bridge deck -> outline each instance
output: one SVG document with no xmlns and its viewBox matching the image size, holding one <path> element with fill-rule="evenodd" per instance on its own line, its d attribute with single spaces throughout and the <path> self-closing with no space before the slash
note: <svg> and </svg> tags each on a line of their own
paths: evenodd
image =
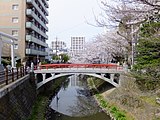
<svg viewBox="0 0 160 120">
<path fill-rule="evenodd" d="M 39 67 L 40 69 L 44 69 L 45 67 L 45 69 L 54 68 L 115 68 L 120 67 L 116 64 L 46 64 L 44 65 L 40 65 Z"/>
<path fill-rule="evenodd" d="M 123 72 L 123 68 L 115 64 L 45 64 L 47 65 L 42 65 L 39 67 L 40 68 L 34 71 L 36 73 L 119 73 Z"/>
<path fill-rule="evenodd" d="M 115 73 L 120 73 L 124 72 L 123 68 L 115 64 L 46 64 L 44 65 L 40 65 L 38 69 L 34 70 L 35 75 L 41 77 L 42 81 L 37 84 L 37 88 L 41 87 L 44 84 L 54 79 L 56 79 L 63 76 L 75 74 L 83 74 L 99 78 L 104 80 L 117 87 L 118 87 L 118 84 L 114 82 L 113 78 Z M 104 78 L 106 72 L 107 73 L 111 74 L 109 79 L 105 77 Z M 49 78 L 46 78 L 46 73 L 52 74 L 51 75 Z M 41 74 L 38 74 L 39 73 Z M 56 74 L 57 73 L 59 74 Z"/>
</svg>

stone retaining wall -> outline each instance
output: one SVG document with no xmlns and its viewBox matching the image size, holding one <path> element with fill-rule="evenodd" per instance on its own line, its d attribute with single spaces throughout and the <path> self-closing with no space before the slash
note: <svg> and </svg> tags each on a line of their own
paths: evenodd
<svg viewBox="0 0 160 120">
<path fill-rule="evenodd" d="M 10 85 L 9 85 L 2 89 L 0 89 L 0 120 L 26 120 L 31 113 L 32 109 L 32 107 L 36 99 L 37 94 L 36 91 L 36 86 L 34 81 L 31 76 L 33 75 L 26 75 L 25 77 L 21 78 L 21 80 L 15 82 Z"/>
</svg>

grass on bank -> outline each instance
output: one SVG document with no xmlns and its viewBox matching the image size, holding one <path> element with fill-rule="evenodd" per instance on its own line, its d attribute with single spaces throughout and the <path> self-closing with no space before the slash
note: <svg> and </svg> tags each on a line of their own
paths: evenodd
<svg viewBox="0 0 160 120">
<path fill-rule="evenodd" d="M 60 79 L 55 82 L 54 83 L 50 88 L 47 88 L 49 89 L 43 92 L 45 93 L 42 93 L 38 94 L 37 99 L 32 109 L 32 113 L 28 119 L 29 120 L 46 120 L 45 116 L 46 112 L 46 108 L 48 105 L 49 97 L 51 94 L 52 96 L 54 92 L 57 88 L 58 87 L 59 87 L 66 78 L 64 77 L 60 78 L 58 78 Z"/>
<path fill-rule="evenodd" d="M 36 102 L 34 106 L 33 105 L 32 113 L 28 120 L 45 120 L 45 112 L 47 104 L 48 98 L 45 96 L 39 95 Z"/>
<path fill-rule="evenodd" d="M 134 118 L 126 113 L 126 111 L 122 110 L 114 105 L 109 103 L 104 99 L 102 95 L 98 94 L 96 94 L 96 97 L 101 107 L 110 113 L 115 120 L 134 120 Z"/>
<path fill-rule="evenodd" d="M 112 117 L 116 120 L 134 120 L 134 118 L 126 112 L 127 111 L 122 110 L 112 103 L 107 101 L 101 94 L 96 94 L 95 96 L 100 106 L 101 107 L 106 111 L 110 113 Z M 94 84 L 94 79 L 93 81 L 90 77 L 88 80 L 88 83 L 89 87 L 93 89 L 93 88 L 96 89 L 97 83 L 97 82 L 95 83 Z M 98 86 L 100 84 L 98 81 Z M 97 89 L 96 91 L 98 91 Z"/>
<path fill-rule="evenodd" d="M 141 99 L 147 103 L 153 106 L 158 106 L 158 103 L 157 105 L 155 98 L 156 100 L 157 96 L 150 96 L 152 97 L 146 96 L 140 96 Z"/>
</svg>

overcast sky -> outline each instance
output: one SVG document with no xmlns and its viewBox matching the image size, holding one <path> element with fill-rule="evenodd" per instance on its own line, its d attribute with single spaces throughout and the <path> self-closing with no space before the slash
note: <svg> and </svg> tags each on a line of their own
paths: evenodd
<svg viewBox="0 0 160 120">
<path fill-rule="evenodd" d="M 49 37 L 49 39 L 47 42 L 49 45 L 50 46 L 51 41 L 55 41 L 56 36 L 58 39 L 66 42 L 68 48 L 70 45 L 70 37 L 73 36 L 82 36 L 86 37 L 86 41 L 90 40 L 90 39 L 98 34 L 103 32 L 103 30 L 102 28 L 94 27 L 86 23 L 86 19 L 89 23 L 95 23 L 93 11 L 94 11 L 95 15 L 96 15 L 100 14 L 101 10 L 98 5 L 97 0 L 49 0 L 49 17 L 48 15 L 49 22 L 48 26 L 49 28 L 49 32 L 47 33 Z"/>
</svg>

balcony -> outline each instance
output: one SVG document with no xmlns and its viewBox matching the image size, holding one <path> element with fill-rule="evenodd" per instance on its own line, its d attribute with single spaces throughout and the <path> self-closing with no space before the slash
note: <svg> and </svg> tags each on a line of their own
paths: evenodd
<svg viewBox="0 0 160 120">
<path fill-rule="evenodd" d="M 31 10 L 33 9 L 26 9 L 26 15 L 31 16 L 35 18 L 37 17 L 36 14 Z"/>
<path fill-rule="evenodd" d="M 49 7 L 48 6 L 47 4 L 48 4 L 45 0 L 45 2 L 47 6 L 45 7 L 44 3 L 42 3 L 42 0 L 38 0 L 41 5 L 47 14 L 47 17 L 49 13 L 47 9 L 45 9 Z"/>
<path fill-rule="evenodd" d="M 41 41 L 33 36 L 31 35 L 26 35 L 26 41 L 35 43 L 44 47 L 48 47 L 47 43 L 46 43 L 42 41 Z"/>
<path fill-rule="evenodd" d="M 45 52 L 33 49 L 29 48 L 26 48 L 26 54 L 29 55 L 34 55 L 47 56 L 48 55 L 47 52 Z"/>
<path fill-rule="evenodd" d="M 37 27 L 33 24 L 31 23 L 33 22 L 26 22 L 26 28 L 29 28 L 35 31 L 40 34 L 47 39 L 48 39 L 48 36 L 46 35 L 47 34 L 42 31 Z"/>
<path fill-rule="evenodd" d="M 49 8 L 49 5 L 47 1 L 50 1 L 48 0 L 44 0 L 46 4 L 46 7 Z"/>
<path fill-rule="evenodd" d="M 42 16 L 44 18 L 47 23 L 48 23 L 48 19 L 47 18 L 38 6 L 35 2 L 34 0 L 27 0 L 25 1 L 29 4 L 32 4 L 36 9 Z"/>
<path fill-rule="evenodd" d="M 30 9 L 26 9 L 26 15 L 32 17 L 37 21 L 48 31 L 48 26 L 47 28 L 46 24 L 44 24 L 41 20 L 35 13 L 35 12 Z"/>
</svg>

